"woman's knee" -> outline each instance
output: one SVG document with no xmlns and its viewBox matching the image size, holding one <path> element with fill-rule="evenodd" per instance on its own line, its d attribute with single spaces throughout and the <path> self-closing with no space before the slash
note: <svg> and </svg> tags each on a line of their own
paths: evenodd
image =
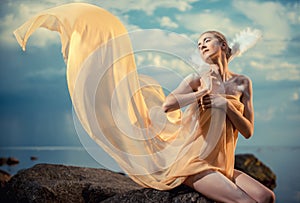
<svg viewBox="0 0 300 203">
<path fill-rule="evenodd" d="M 222 202 L 241 203 L 255 203 L 257 202 L 253 199 L 236 185 L 230 180 L 222 174 L 218 172 L 210 170 L 208 170 L 188 177 L 184 183 L 197 191 L 201 193 L 209 198 Z"/>
<path fill-rule="evenodd" d="M 259 202 L 257 203 L 274 203 L 275 201 L 275 195 L 273 191 L 269 190 L 266 190 L 259 192 L 257 201 Z"/>
</svg>

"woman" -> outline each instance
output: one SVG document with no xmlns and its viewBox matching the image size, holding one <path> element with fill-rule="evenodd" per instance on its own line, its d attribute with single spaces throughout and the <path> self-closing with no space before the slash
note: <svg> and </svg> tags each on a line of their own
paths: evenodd
<svg viewBox="0 0 300 203">
<path fill-rule="evenodd" d="M 164 112 L 172 111 L 194 102 L 196 97 L 199 100 L 200 112 L 212 108 L 216 108 L 225 111 L 227 117 L 226 122 L 231 122 L 236 140 L 238 131 L 247 139 L 251 137 L 253 133 L 254 123 L 254 117 L 252 99 L 252 89 L 251 80 L 245 76 L 233 73 L 228 68 L 228 64 L 231 54 L 231 50 L 228 45 L 225 37 L 220 33 L 216 31 L 207 31 L 201 35 L 198 41 L 198 47 L 201 56 L 204 61 L 211 65 L 211 88 L 206 87 L 204 80 L 198 75 L 189 77 L 176 88 L 166 99 L 163 105 Z M 234 169 L 231 176 L 229 171 L 225 172 L 208 169 L 196 174 L 189 176 L 184 183 L 201 193 L 215 200 L 223 202 L 262 202 L 269 203 L 275 201 L 274 193 L 263 185 L 249 176 L 242 172 Z M 227 95 L 235 97 L 243 104 L 244 108 L 243 112 L 239 111 L 233 104 L 231 99 L 226 98 Z M 235 142 L 235 140 L 231 140 L 227 138 L 225 143 Z M 225 156 L 234 156 L 234 154 L 225 154 Z M 233 162 L 228 164 L 234 164 Z"/>
<path fill-rule="evenodd" d="M 227 64 L 230 54 L 225 38 L 215 33 L 204 33 L 199 40 L 199 47 L 205 61 L 217 67 L 210 72 L 211 83 L 207 89 L 204 83 L 205 79 L 196 75 L 188 78 L 170 95 L 166 98 L 160 85 L 149 77 L 143 77 L 137 73 L 131 42 L 125 27 L 115 16 L 103 9 L 93 5 L 82 3 L 73 3 L 59 6 L 40 12 L 17 29 L 14 33 L 24 51 L 29 37 L 40 26 L 60 33 L 62 48 L 62 53 L 67 65 L 67 82 L 70 95 L 77 118 L 87 134 L 110 155 L 114 158 L 126 173 L 136 182 L 142 186 L 165 190 L 171 189 L 183 183 L 216 200 L 227 202 L 242 202 L 241 199 L 261 202 L 262 198 L 273 198 L 272 192 L 246 175 L 233 169 L 234 161 L 234 152 L 238 130 L 246 137 L 250 137 L 253 130 L 253 118 L 251 85 L 250 80 L 245 77 L 234 74 L 228 71 Z M 189 105 L 183 114 L 178 107 Z M 200 110 L 196 98 L 199 98 Z"/>
</svg>

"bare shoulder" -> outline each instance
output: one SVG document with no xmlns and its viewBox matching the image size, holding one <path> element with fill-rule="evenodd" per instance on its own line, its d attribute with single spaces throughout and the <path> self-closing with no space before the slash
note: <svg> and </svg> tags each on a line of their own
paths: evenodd
<svg viewBox="0 0 300 203">
<path fill-rule="evenodd" d="M 238 90 L 242 93 L 241 98 L 244 99 L 248 100 L 251 99 L 252 95 L 252 83 L 251 79 L 247 76 L 239 74 L 234 74 L 234 76 L 233 76 Z"/>
<path fill-rule="evenodd" d="M 247 76 L 240 74 L 233 74 L 232 77 L 233 75 L 233 79 L 237 85 L 244 85 L 246 87 L 251 87 L 252 83 L 251 79 Z"/>
</svg>

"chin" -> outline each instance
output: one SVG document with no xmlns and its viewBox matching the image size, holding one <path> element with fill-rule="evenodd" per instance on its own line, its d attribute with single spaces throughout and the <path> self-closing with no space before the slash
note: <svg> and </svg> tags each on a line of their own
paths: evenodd
<svg viewBox="0 0 300 203">
<path fill-rule="evenodd" d="M 212 61 L 209 55 L 201 55 L 202 60 L 206 63 L 211 64 L 212 64 Z"/>
<path fill-rule="evenodd" d="M 203 58 L 205 57 L 202 58 L 205 63 L 210 64 L 214 64 L 212 59 L 209 57 Z"/>
</svg>

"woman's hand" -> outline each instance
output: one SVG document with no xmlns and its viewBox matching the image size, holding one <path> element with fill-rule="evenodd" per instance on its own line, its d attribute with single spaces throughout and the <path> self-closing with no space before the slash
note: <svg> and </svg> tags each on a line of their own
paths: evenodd
<svg viewBox="0 0 300 203">
<path fill-rule="evenodd" d="M 200 105 L 201 103 L 201 107 L 204 111 L 204 109 L 214 108 L 218 108 L 223 110 L 226 111 L 227 105 L 228 102 L 226 98 L 218 94 L 211 94 L 204 96 L 201 100 Z"/>
<path fill-rule="evenodd" d="M 211 72 L 209 72 L 207 73 L 200 78 L 200 85 L 197 89 L 197 90 L 201 96 L 202 97 L 208 94 L 212 91 L 212 80 L 215 79 L 216 79 L 216 77 L 211 75 Z"/>
</svg>

